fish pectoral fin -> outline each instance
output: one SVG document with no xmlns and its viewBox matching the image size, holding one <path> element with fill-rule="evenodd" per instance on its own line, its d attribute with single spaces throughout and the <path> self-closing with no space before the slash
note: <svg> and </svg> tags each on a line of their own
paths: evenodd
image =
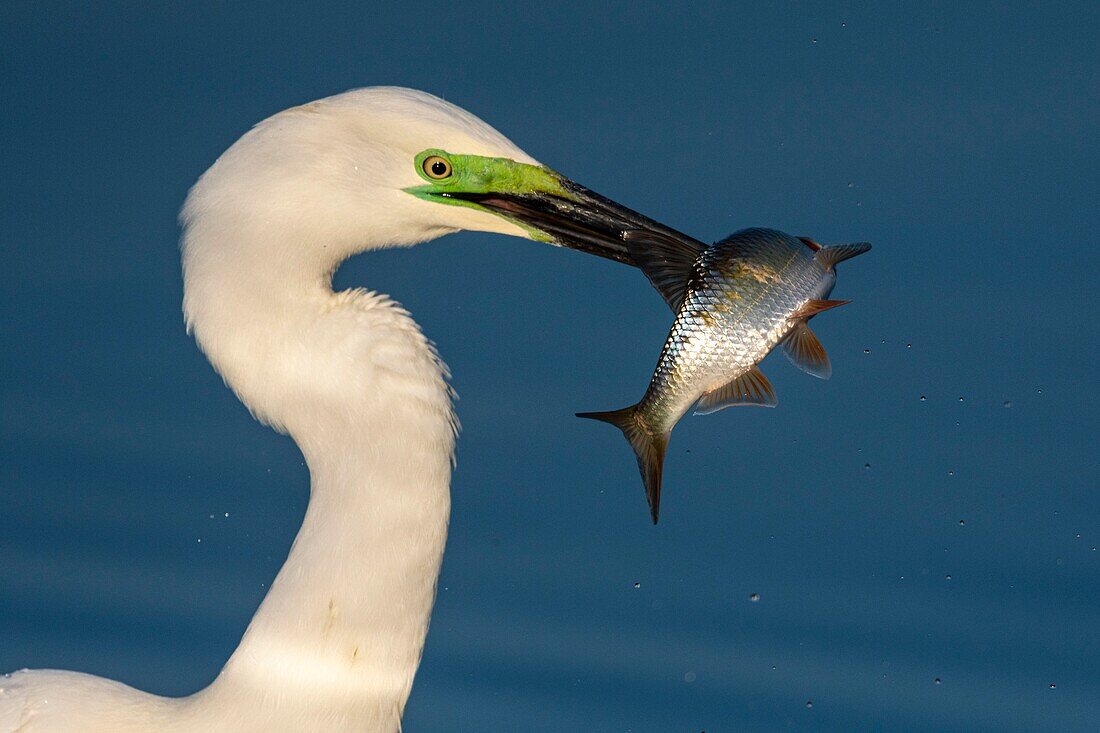
<svg viewBox="0 0 1100 733">
<path fill-rule="evenodd" d="M 864 253 L 871 249 L 871 244 L 866 242 L 848 244 L 822 247 L 817 251 L 815 256 L 819 263 L 827 269 L 831 269 L 838 263 Z"/>
<path fill-rule="evenodd" d="M 784 353 L 796 367 L 813 376 L 823 379 L 828 379 L 831 375 L 831 365 L 827 355 L 821 343 L 804 321 L 800 321 L 785 338 L 782 343 Z"/>
<path fill-rule="evenodd" d="M 730 382 L 703 394 L 696 404 L 694 414 L 700 415 L 711 414 L 731 406 L 750 406 L 775 407 L 778 402 L 774 389 L 771 384 L 758 367 L 754 367 Z"/>
<path fill-rule="evenodd" d="M 703 249 L 695 243 L 653 232 L 638 230 L 629 230 L 622 234 L 631 257 L 670 306 L 674 313 L 678 311 L 684 299 L 689 279 L 695 263 Z"/>
<path fill-rule="evenodd" d="M 851 300 L 831 300 L 809 299 L 793 313 L 790 315 L 789 320 L 794 321 L 804 321 L 824 311 L 848 304 Z"/>
</svg>

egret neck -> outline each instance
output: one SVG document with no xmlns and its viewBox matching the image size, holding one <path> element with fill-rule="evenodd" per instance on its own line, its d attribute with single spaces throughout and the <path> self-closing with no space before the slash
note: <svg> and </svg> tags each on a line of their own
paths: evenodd
<svg viewBox="0 0 1100 733">
<path fill-rule="evenodd" d="M 250 256 L 253 248 L 240 241 L 213 247 L 189 245 L 186 275 L 191 329 L 214 365 L 257 416 L 290 434 L 302 450 L 311 474 L 310 499 L 305 519 L 287 559 L 237 649 L 214 684 L 195 698 L 196 705 L 254 699 L 257 707 L 283 727 L 297 716 L 311 722 L 319 709 L 336 720 L 376 722 L 379 730 L 396 729 L 422 652 L 447 532 L 450 476 L 455 426 L 444 367 L 410 316 L 384 296 L 357 291 L 334 293 L 329 283 L 334 264 L 322 258 L 292 261 Z M 250 234 L 269 248 L 278 231 Z M 298 251 L 289 244 L 280 251 Z"/>
</svg>

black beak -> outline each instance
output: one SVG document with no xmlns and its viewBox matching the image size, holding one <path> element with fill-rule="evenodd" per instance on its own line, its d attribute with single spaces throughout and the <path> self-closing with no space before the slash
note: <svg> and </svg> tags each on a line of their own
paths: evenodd
<svg viewBox="0 0 1100 733">
<path fill-rule="evenodd" d="M 472 202 L 544 234 L 550 243 L 574 249 L 627 264 L 637 266 L 623 239 L 623 232 L 631 230 L 646 231 L 705 246 L 701 242 L 616 203 L 563 177 L 561 183 L 569 197 L 543 193 L 533 194 L 474 193 L 447 192 L 439 195 Z"/>
</svg>

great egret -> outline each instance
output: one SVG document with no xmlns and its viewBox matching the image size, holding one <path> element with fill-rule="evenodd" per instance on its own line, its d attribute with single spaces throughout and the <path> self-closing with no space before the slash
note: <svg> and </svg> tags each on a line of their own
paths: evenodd
<svg viewBox="0 0 1100 733">
<path fill-rule="evenodd" d="M 447 532 L 450 478 L 456 429 L 445 367 L 410 315 L 386 296 L 362 290 L 333 292 L 330 279 L 342 260 L 365 250 L 412 245 L 462 229 L 498 232 L 542 241 L 629 263 L 621 230 L 671 231 L 574 183 L 541 165 L 482 120 L 429 94 L 401 88 L 367 88 L 292 108 L 261 122 L 226 151 L 194 186 L 181 213 L 185 322 L 211 363 L 258 419 L 294 437 L 311 471 L 311 496 L 305 519 L 284 565 L 230 659 L 212 685 L 186 698 L 160 698 L 110 680 L 68 671 L 21 671 L 0 680 L 0 733 L 50 733 L 397 731 L 422 651 Z"/>
</svg>

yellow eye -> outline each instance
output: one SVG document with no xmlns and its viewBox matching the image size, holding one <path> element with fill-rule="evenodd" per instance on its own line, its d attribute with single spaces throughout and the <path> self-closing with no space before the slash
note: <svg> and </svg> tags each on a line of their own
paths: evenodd
<svg viewBox="0 0 1100 733">
<path fill-rule="evenodd" d="M 433 179 L 444 179 L 449 177 L 452 173 L 452 164 L 441 156 L 429 156 L 422 162 L 422 171 L 429 177 Z"/>
</svg>

